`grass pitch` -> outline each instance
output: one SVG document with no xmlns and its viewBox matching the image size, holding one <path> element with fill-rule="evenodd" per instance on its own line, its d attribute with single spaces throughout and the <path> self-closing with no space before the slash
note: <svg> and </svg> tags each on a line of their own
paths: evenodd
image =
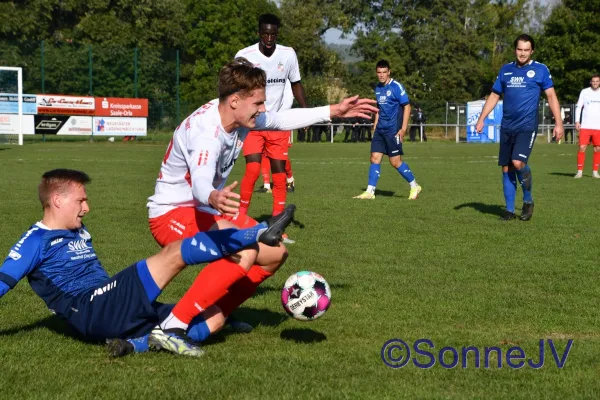
<svg viewBox="0 0 600 400">
<path fill-rule="evenodd" d="M 498 220 L 503 204 L 500 168 L 496 165 L 497 145 L 474 145 L 447 143 L 405 144 L 406 160 L 424 190 L 417 202 L 408 201 L 408 184 L 384 161 L 375 202 L 351 199 L 366 187 L 369 144 L 295 144 L 291 151 L 297 191 L 287 198 L 298 206 L 297 221 L 287 232 L 298 243 L 289 246 L 290 258 L 278 273 L 236 312 L 237 317 L 257 326 L 253 334 L 241 335 L 223 331 L 204 345 L 208 355 L 201 359 L 190 359 L 165 353 L 152 353 L 109 360 L 102 344 L 86 343 L 72 337 L 59 319 L 52 317 L 24 280 L 0 300 L 0 383 L 2 398 L 69 399 L 98 398 L 163 399 L 222 398 L 376 398 L 599 398 L 600 340 L 597 305 L 600 294 L 598 274 L 599 200 L 600 180 L 591 179 L 591 153 L 584 179 L 574 181 L 576 146 L 548 145 L 539 140 L 531 158 L 535 212 L 532 221 L 503 223 Z M 94 179 L 88 188 L 91 210 L 85 221 L 93 237 L 95 250 L 111 275 L 158 250 L 147 226 L 146 198 L 151 195 L 167 143 L 76 143 L 42 143 L 0 148 L 0 210 L 1 214 L 0 247 L 5 253 L 27 228 L 42 217 L 36 191 L 42 172 L 59 167 L 82 169 Z M 492 354 L 490 367 L 475 367 L 473 355 L 450 370 L 441 366 L 439 360 L 430 369 L 419 369 L 411 362 L 402 369 L 387 368 L 380 357 L 383 343 L 396 337 L 410 344 L 423 337 L 432 341 L 434 357 L 444 346 L 481 348 L 498 346 L 504 353 L 519 345 L 534 362 L 539 362 L 539 339 L 552 339 L 560 358 L 570 338 L 574 340 L 564 367 L 559 369 L 547 344 L 544 367 L 513 369 Z M 307 324 L 288 318 L 280 304 L 280 287 L 291 273 L 308 268 L 325 276 L 332 288 L 332 305 L 323 318 Z M 190 267 L 175 279 L 159 300 L 175 303 L 196 275 L 199 269 Z M 270 214 L 272 196 L 256 193 L 250 213 L 260 219 Z M 244 160 L 239 159 L 232 178 L 242 179 Z M 431 360 L 413 352 L 412 356 L 423 364 Z M 443 362 L 452 363 L 452 354 L 447 352 Z"/>
</svg>

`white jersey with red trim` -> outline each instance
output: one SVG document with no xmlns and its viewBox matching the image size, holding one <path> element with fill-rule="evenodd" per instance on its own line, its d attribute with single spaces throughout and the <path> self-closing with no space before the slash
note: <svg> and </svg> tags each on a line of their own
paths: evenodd
<svg viewBox="0 0 600 400">
<path fill-rule="evenodd" d="M 575 122 L 581 122 L 581 127 L 579 128 L 585 129 L 600 130 L 600 89 L 594 90 L 590 87 L 589 87 L 582 90 L 577 103 L 575 117 Z M 583 107 L 583 113 L 581 112 Z"/>
<path fill-rule="evenodd" d="M 215 214 L 220 213 L 209 205 L 208 200 L 211 192 L 225 187 L 227 179 L 241 150 L 249 129 L 241 126 L 228 133 L 223 128 L 218 108 L 219 100 L 215 99 L 204 105 L 187 117 L 175 131 L 163 160 L 153 196 L 148 199 L 149 218 L 158 217 L 178 207 L 196 207 L 204 211 Z M 257 117 L 255 129 L 287 131 L 330 120 L 330 110 L 328 105 L 324 107 L 286 110 L 278 113 L 270 112 L 262 113 Z"/>
<path fill-rule="evenodd" d="M 243 57 L 247 59 L 257 67 L 263 69 L 266 73 L 267 82 L 266 89 L 266 102 L 265 104 L 267 111 L 279 111 L 285 109 L 286 104 L 285 91 L 287 82 L 295 83 L 301 80 L 298 62 L 296 54 L 293 48 L 277 44 L 273 53 L 269 58 L 260 52 L 258 43 L 241 50 L 237 53 L 235 57 Z M 287 107 L 291 108 L 291 104 Z"/>
</svg>

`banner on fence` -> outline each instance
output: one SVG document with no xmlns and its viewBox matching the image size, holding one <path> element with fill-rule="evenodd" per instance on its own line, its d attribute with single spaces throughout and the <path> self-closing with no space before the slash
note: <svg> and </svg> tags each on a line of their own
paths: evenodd
<svg viewBox="0 0 600 400">
<path fill-rule="evenodd" d="M 19 135 L 19 116 L 12 114 L 0 114 L 0 134 L 4 134 Z M 21 130 L 23 134 L 34 134 L 34 115 L 22 115 L 22 123 Z"/>
<path fill-rule="evenodd" d="M 0 114 L 18 114 L 18 94 L 0 94 Z M 36 114 L 37 112 L 36 95 L 32 95 L 24 94 L 22 97 L 22 114 Z"/>
<path fill-rule="evenodd" d="M 147 136 L 147 118 L 107 117 L 93 117 L 93 131 L 95 136 Z"/>
<path fill-rule="evenodd" d="M 95 108 L 95 101 L 93 97 L 84 97 L 60 95 L 37 95 L 37 110 L 38 114 L 49 114 L 72 115 L 93 115 Z"/>
<path fill-rule="evenodd" d="M 95 116 L 121 117 L 148 117 L 148 99 L 128 98 L 118 98 L 102 97 L 100 98 L 95 98 Z"/>
<path fill-rule="evenodd" d="M 497 143 L 500 136 L 500 128 L 503 112 L 503 102 L 499 101 L 495 107 L 485 119 L 483 130 L 481 133 L 476 132 L 475 126 L 482 112 L 485 101 L 480 100 L 467 103 L 467 142 L 482 143 Z"/>
</svg>

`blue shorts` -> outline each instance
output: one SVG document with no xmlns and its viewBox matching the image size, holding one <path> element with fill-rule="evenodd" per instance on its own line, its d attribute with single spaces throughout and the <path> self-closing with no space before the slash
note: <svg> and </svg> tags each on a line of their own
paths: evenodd
<svg viewBox="0 0 600 400">
<path fill-rule="evenodd" d="M 382 133 L 375 132 L 371 144 L 371 153 L 382 153 L 388 155 L 388 157 L 393 157 L 403 155 L 402 143 L 400 142 L 398 137 L 394 135 L 380 134 Z"/>
<path fill-rule="evenodd" d="M 517 160 L 527 164 L 530 157 L 537 133 L 536 131 L 530 132 L 507 133 L 501 131 L 500 138 L 500 146 L 498 160 L 498 165 L 503 166 L 508 166 L 512 165 L 512 160 Z"/>
<path fill-rule="evenodd" d="M 70 323 L 87 338 L 98 340 L 103 340 L 109 338 L 135 338 L 149 333 L 156 325 L 167 317 L 173 308 L 174 304 L 163 304 L 153 300 L 161 293 L 156 291 L 157 287 L 153 280 L 148 282 L 151 277 L 144 259 L 121 271 L 99 286 L 79 296 L 75 306 L 78 310 L 78 318 L 69 319 Z M 154 284 L 154 290 L 145 288 Z M 154 299 L 150 301 L 148 292 Z"/>
</svg>

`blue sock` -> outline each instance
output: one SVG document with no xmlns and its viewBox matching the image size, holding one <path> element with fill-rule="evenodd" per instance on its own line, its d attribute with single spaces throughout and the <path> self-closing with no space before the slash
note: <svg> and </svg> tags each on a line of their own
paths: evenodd
<svg viewBox="0 0 600 400">
<path fill-rule="evenodd" d="M 511 171 L 507 172 L 503 172 L 503 179 L 502 177 L 503 185 L 503 189 L 506 205 L 507 211 L 514 213 L 515 211 L 516 185 L 517 187 L 516 176 L 515 171 Z"/>
<path fill-rule="evenodd" d="M 380 164 L 371 164 L 369 170 L 368 186 L 376 187 L 377 185 L 378 180 L 380 176 L 380 171 L 381 167 Z"/>
<path fill-rule="evenodd" d="M 524 203 L 533 203 L 532 194 L 532 174 L 529 165 L 525 165 L 522 169 L 516 171 L 517 176 L 523 190 L 523 199 Z"/>
<path fill-rule="evenodd" d="M 402 163 L 397 169 L 397 170 L 405 180 L 409 183 L 413 182 L 415 179 L 408 165 L 404 162 L 402 162 Z"/>
<path fill-rule="evenodd" d="M 139 353 L 143 353 L 149 351 L 148 339 L 149 335 L 147 334 L 145 335 L 137 338 L 127 339 L 127 341 L 131 343 L 134 347 L 134 352 Z"/>
<path fill-rule="evenodd" d="M 193 319 L 188 327 L 187 336 L 196 342 L 202 342 L 209 337 L 211 333 L 209 329 L 207 324 L 200 314 Z"/>
<path fill-rule="evenodd" d="M 260 234 L 269 226 L 264 222 L 251 228 L 239 230 L 235 229 L 229 229 L 201 232 L 192 237 L 183 240 L 181 246 L 181 253 L 183 261 L 188 265 L 204 263 L 214 261 L 239 251 L 256 243 Z"/>
</svg>

